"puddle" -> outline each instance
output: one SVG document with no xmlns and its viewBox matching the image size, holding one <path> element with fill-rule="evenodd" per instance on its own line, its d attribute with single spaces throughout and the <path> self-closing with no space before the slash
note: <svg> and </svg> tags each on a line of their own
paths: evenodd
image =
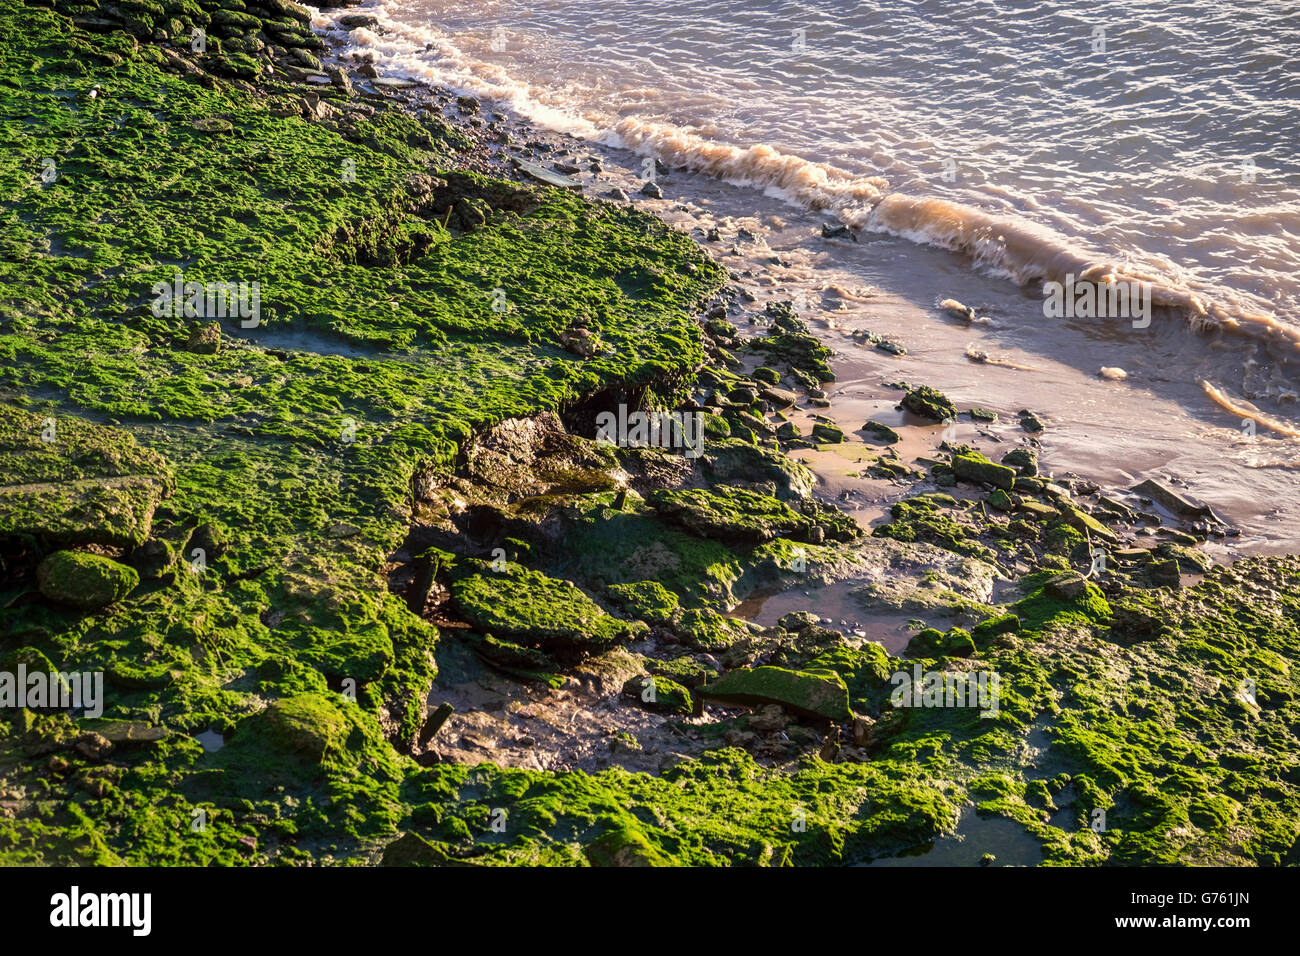
<svg viewBox="0 0 1300 956">
<path fill-rule="evenodd" d="M 985 853 L 996 857 L 990 866 L 1039 866 L 1042 861 L 1041 845 L 1019 823 L 1000 817 L 980 818 L 973 808 L 965 808 L 955 833 L 892 857 L 879 858 L 862 865 L 877 866 L 946 866 L 961 867 L 978 866 Z"/>
<path fill-rule="evenodd" d="M 218 732 L 213 730 L 207 730 L 194 736 L 200 743 L 205 751 L 211 753 L 220 750 L 225 744 L 224 736 Z"/>
<path fill-rule="evenodd" d="M 847 635 L 881 643 L 890 654 L 900 654 L 918 628 L 908 626 L 907 622 L 915 620 L 916 615 L 908 613 L 882 614 L 866 611 L 852 593 L 863 586 L 862 580 L 848 579 L 817 588 L 787 590 L 754 594 L 732 610 L 730 615 L 767 627 L 775 625 L 781 617 L 791 612 L 808 611 L 816 615 L 824 626 L 831 627 Z"/>
</svg>

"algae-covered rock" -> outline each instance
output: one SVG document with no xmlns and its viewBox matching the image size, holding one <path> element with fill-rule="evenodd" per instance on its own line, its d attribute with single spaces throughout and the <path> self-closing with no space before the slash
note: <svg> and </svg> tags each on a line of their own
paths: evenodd
<svg viewBox="0 0 1300 956">
<path fill-rule="evenodd" d="M 725 649 L 748 636 L 748 631 L 743 623 L 724 616 L 709 608 L 684 609 L 674 617 L 673 629 L 690 645 L 704 651 L 716 651 Z"/>
<path fill-rule="evenodd" d="M 507 562 L 501 570 L 483 570 L 460 577 L 451 583 L 452 602 L 465 619 L 483 632 L 510 638 L 524 645 L 593 653 L 644 630 L 645 626 L 613 618 L 577 587 L 571 583 Z"/>
<path fill-rule="evenodd" d="M 37 568 L 37 581 L 41 594 L 52 601 L 83 610 L 94 610 L 116 602 L 131 592 L 139 583 L 139 574 L 132 568 L 102 556 L 74 551 L 59 551 L 46 558 Z"/>
<path fill-rule="evenodd" d="M 902 436 L 894 429 L 889 426 L 877 421 L 869 420 L 864 425 L 862 430 L 866 432 L 874 438 L 886 444 L 893 444 L 901 441 Z"/>
<path fill-rule="evenodd" d="M 692 695 L 685 687 L 668 677 L 655 675 L 633 677 L 626 681 L 622 689 L 623 698 L 639 704 L 647 709 L 663 713 L 690 714 L 694 707 Z"/>
<path fill-rule="evenodd" d="M 834 424 L 819 422 L 812 426 L 811 436 L 814 441 L 829 443 L 843 443 L 845 436 L 843 430 Z"/>
<path fill-rule="evenodd" d="M 748 704 L 779 704 L 797 713 L 832 720 L 847 720 L 852 716 L 848 701 L 848 690 L 842 678 L 834 672 L 795 671 L 773 666 L 762 666 L 754 668 L 734 670 L 701 689 L 700 694 L 707 698 L 725 703 Z"/>
<path fill-rule="evenodd" d="M 809 520 L 776 498 L 738 487 L 717 486 L 711 489 L 659 490 L 649 496 L 646 502 L 667 519 L 700 536 L 733 541 L 763 542 L 805 532 L 809 526 Z"/>
<path fill-rule="evenodd" d="M 471 862 L 459 859 L 453 856 L 442 846 L 434 843 L 413 832 L 407 832 L 386 846 L 379 863 L 384 866 L 446 866 L 465 867 L 476 866 Z"/>
<path fill-rule="evenodd" d="M 172 492 L 173 480 L 165 462 L 157 453 L 140 447 L 126 431 L 73 418 L 38 415 L 7 406 L 0 406 L 0 511 L 0 535 L 30 535 L 64 545 L 102 544 L 117 547 L 139 546 L 147 539 L 158 502 Z"/>
<path fill-rule="evenodd" d="M 611 585 L 607 589 L 612 597 L 632 616 L 650 623 L 662 625 L 669 623 L 679 605 L 678 597 L 657 581 L 648 580 L 637 582 Z"/>
<path fill-rule="evenodd" d="M 1007 466 L 994 463 L 978 453 L 963 455 L 953 455 L 952 468 L 957 477 L 965 480 L 990 484 L 1006 491 L 1012 490 L 1016 475 L 1015 470 Z"/>
<path fill-rule="evenodd" d="M 645 838 L 644 834 L 630 826 L 621 826 L 602 835 L 585 848 L 587 859 L 593 867 L 658 867 L 670 865 L 670 861 Z"/>
<path fill-rule="evenodd" d="M 711 443 L 701 460 L 705 474 L 713 481 L 723 483 L 752 482 L 770 482 L 776 485 L 776 496 L 784 500 L 808 498 L 815 484 L 814 475 L 807 467 L 785 456 L 735 438 Z"/>
<path fill-rule="evenodd" d="M 919 416 L 937 421 L 955 420 L 957 413 L 955 405 L 942 393 L 932 387 L 922 385 L 908 391 L 901 403 L 903 408 Z"/>
<path fill-rule="evenodd" d="M 1001 460 L 1002 464 L 1016 469 L 1018 476 L 1033 477 L 1038 475 L 1038 458 L 1037 453 L 1033 448 L 1021 447 L 1008 452 Z"/>
<path fill-rule="evenodd" d="M 253 722 L 258 735 L 273 748 L 318 762 L 332 749 L 341 746 L 346 738 L 348 723 L 332 701 L 321 694 L 307 693 L 272 701 L 262 712 L 246 719 Z"/>
</svg>

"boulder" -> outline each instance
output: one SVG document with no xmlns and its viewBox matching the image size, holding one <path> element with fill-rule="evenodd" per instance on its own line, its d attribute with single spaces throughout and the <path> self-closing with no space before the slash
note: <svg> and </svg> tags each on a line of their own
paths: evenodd
<svg viewBox="0 0 1300 956">
<path fill-rule="evenodd" d="M 1012 491 L 1016 474 L 1012 468 L 991 462 L 982 455 L 971 454 L 969 455 L 954 455 L 952 463 L 953 472 L 960 478 L 965 480 L 990 484 L 1005 491 Z"/>
<path fill-rule="evenodd" d="M 96 610 L 122 599 L 139 584 L 139 574 L 132 568 L 102 556 L 74 551 L 58 551 L 46 558 L 37 568 L 37 582 L 41 594 L 52 601 L 82 610 Z"/>
<path fill-rule="evenodd" d="M 847 688 L 842 678 L 834 672 L 816 672 L 789 670 L 771 665 L 734 670 L 700 690 L 701 696 L 715 701 L 745 705 L 779 704 L 795 713 L 835 721 L 851 719 Z"/>
</svg>

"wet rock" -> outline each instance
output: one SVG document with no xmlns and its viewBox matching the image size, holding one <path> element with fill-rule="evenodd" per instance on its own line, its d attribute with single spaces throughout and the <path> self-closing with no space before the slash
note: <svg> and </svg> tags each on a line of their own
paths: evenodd
<svg viewBox="0 0 1300 956">
<path fill-rule="evenodd" d="M 700 536 L 728 541 L 757 543 L 806 532 L 810 524 L 809 520 L 776 498 L 740 487 L 719 485 L 710 489 L 666 490 L 654 491 L 647 499 L 647 503 L 666 519 Z"/>
<path fill-rule="evenodd" d="M 345 71 L 335 66 L 331 66 L 326 69 L 326 73 L 335 87 L 348 96 L 353 95 L 353 86 L 349 74 Z"/>
<path fill-rule="evenodd" d="M 886 444 L 893 444 L 901 441 L 902 437 L 896 430 L 882 423 L 872 420 L 868 420 L 861 429 L 878 440 Z"/>
<path fill-rule="evenodd" d="M 618 187 L 614 187 L 606 193 L 606 198 L 619 202 L 625 202 L 629 201 L 629 198 L 625 191 Z"/>
<path fill-rule="evenodd" d="M 919 386 L 907 392 L 901 403 L 903 408 L 919 416 L 937 421 L 951 420 L 956 418 L 957 410 L 954 404 L 943 394 L 930 386 Z"/>
<path fill-rule="evenodd" d="M 711 242 L 717 242 L 721 241 L 721 235 L 718 229 L 715 227 L 708 230 L 706 234 L 706 241 Z"/>
<path fill-rule="evenodd" d="M 797 402 L 797 395 L 792 391 L 778 388 L 768 387 L 759 392 L 760 397 L 774 408 L 781 409 L 792 407 Z"/>
<path fill-rule="evenodd" d="M 1036 450 L 1026 447 L 1020 447 L 1008 452 L 1001 460 L 1002 464 L 1016 469 L 1017 475 L 1025 477 L 1033 477 L 1038 475 L 1038 458 Z"/>
<path fill-rule="evenodd" d="M 1201 518 L 1219 521 L 1210 507 L 1195 504 L 1166 486 L 1152 479 L 1147 479 L 1132 488 L 1133 492 L 1151 499 L 1177 516 L 1188 519 Z"/>
<path fill-rule="evenodd" d="M 981 455 L 972 454 L 968 455 L 953 455 L 952 468 L 957 477 L 970 481 L 990 484 L 1005 491 L 1013 490 L 1015 478 L 1015 472 L 1012 468 L 994 463 Z"/>
<path fill-rule="evenodd" d="M 139 574 L 132 568 L 102 556 L 72 551 L 58 551 L 46 558 L 37 568 L 37 580 L 40 593 L 49 600 L 82 610 L 95 610 L 120 600 L 139 585 Z"/>
<path fill-rule="evenodd" d="M 829 423 L 819 422 L 814 424 L 811 433 L 811 437 L 814 441 L 834 444 L 843 443 L 846 434 L 837 426 Z"/>
<path fill-rule="evenodd" d="M 663 194 L 662 189 L 654 181 L 646 181 L 639 191 L 641 194 L 653 199 L 663 199 Z"/>
<path fill-rule="evenodd" d="M 378 26 L 378 20 L 372 16 L 356 14 L 350 14 L 342 17 L 337 21 L 340 26 L 349 31 L 362 28 L 371 29 Z"/>
<path fill-rule="evenodd" d="M 480 103 L 478 99 L 472 96 L 464 95 L 457 96 L 455 101 L 458 106 L 463 112 L 472 114 L 478 112 L 480 108 Z"/>
<path fill-rule="evenodd" d="M 797 425 L 789 421 L 781 423 L 776 430 L 777 437 L 785 441 L 789 441 L 801 437 L 801 432 Z"/>
<path fill-rule="evenodd" d="M 1026 409 L 1023 409 L 1019 411 L 1020 425 L 1024 430 L 1033 433 L 1043 432 L 1045 426 L 1042 420 L 1034 413 Z"/>
<path fill-rule="evenodd" d="M 852 716 L 848 703 L 848 691 L 843 679 L 834 672 L 805 672 L 770 666 L 734 670 L 699 691 L 706 698 L 724 703 L 747 704 L 778 704 L 794 713 L 831 720 L 849 720 Z"/>
</svg>

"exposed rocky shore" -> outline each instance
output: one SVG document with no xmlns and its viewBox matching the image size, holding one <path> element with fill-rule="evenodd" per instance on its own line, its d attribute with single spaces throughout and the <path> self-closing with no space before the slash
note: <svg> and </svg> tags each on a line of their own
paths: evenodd
<svg viewBox="0 0 1300 956">
<path fill-rule="evenodd" d="M 745 237 L 708 230 L 696 243 L 640 207 L 664 193 L 579 141 L 530 128 L 483 102 L 377 74 L 366 61 L 333 59 L 302 7 L 281 0 L 12 4 L 0 12 L 8 139 L 20 155 L 4 178 L 8 222 L 0 331 L 0 671 L 103 671 L 104 709 L 0 708 L 0 859 L 7 863 L 793 865 L 869 862 L 958 833 L 969 814 L 1015 821 L 1025 836 L 1010 864 L 1295 863 L 1300 817 L 1295 664 L 1300 658 L 1300 558 L 1255 558 L 1218 566 L 1200 545 L 1238 532 L 1163 477 L 1105 489 L 1040 461 L 1042 417 L 1025 408 L 1013 448 L 978 432 L 991 413 L 954 404 L 938 382 L 891 382 L 899 407 L 849 430 L 831 416 L 836 357 L 796 308 L 719 267 L 707 250 Z M 179 270 L 196 281 L 260 283 L 260 320 L 157 316 L 148 293 Z M 700 416 L 702 451 L 598 441 L 597 418 L 623 408 Z M 938 677 L 901 707 L 899 674 Z M 757 624 L 764 601 L 794 597 L 803 607 Z M 994 695 L 945 702 L 946 678 Z"/>
</svg>

